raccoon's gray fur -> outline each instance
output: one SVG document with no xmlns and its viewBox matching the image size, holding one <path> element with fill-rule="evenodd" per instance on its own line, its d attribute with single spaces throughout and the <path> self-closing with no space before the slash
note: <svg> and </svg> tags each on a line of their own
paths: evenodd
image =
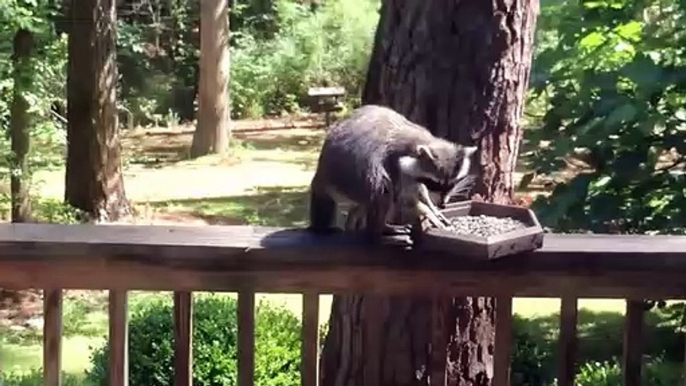
<svg viewBox="0 0 686 386">
<path fill-rule="evenodd" d="M 328 233 L 336 231 L 335 224 L 337 205 L 347 203 L 357 206 L 365 214 L 368 233 L 374 238 L 381 236 L 388 228 L 389 216 L 393 211 L 398 196 L 401 179 L 416 181 L 421 180 L 432 181 L 441 186 L 453 186 L 458 176 L 465 177 L 463 160 L 468 162 L 475 149 L 462 146 L 434 136 L 422 126 L 415 124 L 390 108 L 374 105 L 366 105 L 355 110 L 350 117 L 340 121 L 329 129 L 321 151 L 316 171 L 311 184 L 310 217 L 310 230 L 317 233 Z"/>
</svg>

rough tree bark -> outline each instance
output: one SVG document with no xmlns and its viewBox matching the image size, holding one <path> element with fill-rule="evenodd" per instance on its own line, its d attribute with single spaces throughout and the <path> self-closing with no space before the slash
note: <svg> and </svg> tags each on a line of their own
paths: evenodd
<svg viewBox="0 0 686 386">
<path fill-rule="evenodd" d="M 30 150 L 30 129 L 31 125 L 30 106 L 25 94 L 32 88 L 34 73 L 31 64 L 31 58 L 34 42 L 33 33 L 25 29 L 19 29 L 15 35 L 14 40 L 14 53 L 12 58 L 14 63 L 14 76 L 13 99 L 11 109 L 10 131 L 12 152 L 11 173 L 11 216 L 12 222 L 26 222 L 31 220 L 31 209 L 29 192 L 30 180 L 30 172 L 28 162 L 28 154 Z"/>
<path fill-rule="evenodd" d="M 191 157 L 197 157 L 212 153 L 224 153 L 228 147 L 230 125 L 229 82 L 230 59 L 229 50 L 229 2 L 224 0 L 202 0 L 200 11 L 201 22 L 200 31 L 200 61 L 199 78 L 199 106 L 198 123 L 194 135 L 191 150 Z"/>
<path fill-rule="evenodd" d="M 68 140 L 65 199 L 69 204 L 88 213 L 97 221 L 114 221 L 130 213 L 130 205 L 125 194 L 121 162 L 121 148 L 118 130 L 118 119 L 116 105 L 117 67 L 116 58 L 116 0 L 78 0 L 78 6 L 68 6 L 70 23 L 67 92 L 67 132 Z"/>
<path fill-rule="evenodd" d="M 514 190 L 513 174 L 522 132 L 519 126 L 528 80 L 538 0 L 522 0 L 511 2 L 475 0 L 463 0 L 459 2 L 384 0 L 363 96 L 363 104 L 379 104 L 391 107 L 440 136 L 465 144 L 478 144 L 480 148 L 480 177 L 474 193 L 482 199 L 503 203 L 512 202 Z M 434 385 L 484 386 L 492 384 L 494 344 L 495 300 L 490 298 L 408 299 L 345 295 L 335 297 L 321 364 L 323 385 Z"/>
</svg>

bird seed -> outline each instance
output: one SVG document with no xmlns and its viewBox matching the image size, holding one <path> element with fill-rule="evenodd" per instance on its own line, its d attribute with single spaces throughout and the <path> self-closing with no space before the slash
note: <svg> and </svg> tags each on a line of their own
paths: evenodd
<svg viewBox="0 0 686 386">
<path fill-rule="evenodd" d="M 460 216 L 450 219 L 452 226 L 450 230 L 458 234 L 469 235 L 484 237 L 490 237 L 520 229 L 526 228 L 526 224 L 520 221 L 510 217 L 497 217 L 482 215 L 476 216 Z"/>
</svg>

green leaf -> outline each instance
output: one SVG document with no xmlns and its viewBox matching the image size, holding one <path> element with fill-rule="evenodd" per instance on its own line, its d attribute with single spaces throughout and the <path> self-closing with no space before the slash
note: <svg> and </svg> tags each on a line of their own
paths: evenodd
<svg viewBox="0 0 686 386">
<path fill-rule="evenodd" d="M 580 48 L 587 50 L 592 50 L 598 47 L 603 44 L 607 40 L 602 33 L 598 32 L 592 32 L 584 37 L 579 43 Z"/>
<path fill-rule="evenodd" d="M 643 24 L 638 21 L 631 21 L 631 22 L 618 26 L 615 30 L 619 36 L 625 39 L 630 40 L 634 42 L 638 42 L 641 38 L 641 34 L 643 30 Z"/>
</svg>

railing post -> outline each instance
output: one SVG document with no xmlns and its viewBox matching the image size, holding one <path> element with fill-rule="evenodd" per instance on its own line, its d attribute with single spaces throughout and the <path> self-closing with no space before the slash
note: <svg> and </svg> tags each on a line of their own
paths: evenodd
<svg viewBox="0 0 686 386">
<path fill-rule="evenodd" d="M 512 306 L 513 298 L 510 296 L 498 296 L 496 300 L 495 352 L 494 365 L 494 373 L 493 386 L 510 386 L 510 373 L 512 330 Z"/>
<path fill-rule="evenodd" d="M 561 300 L 560 323 L 559 348 L 558 375 L 558 386 L 574 386 L 575 372 L 575 361 L 576 351 L 578 308 L 577 298 L 572 296 L 564 296 Z"/>
<path fill-rule="evenodd" d="M 254 340 L 255 298 L 255 293 L 251 290 L 241 290 L 238 294 L 238 367 L 238 386 L 254 386 L 254 354 L 255 346 Z"/>
<path fill-rule="evenodd" d="M 642 367 L 642 344 L 643 324 L 644 304 L 642 300 L 632 300 L 630 299 L 626 301 L 626 311 L 624 323 L 624 338 L 622 376 L 623 382 L 623 386 L 640 386 Z"/>
<path fill-rule="evenodd" d="M 303 294 L 303 308 L 301 360 L 301 382 L 302 386 L 317 386 L 319 375 L 318 369 L 319 337 L 319 295 L 315 292 Z"/>
<path fill-rule="evenodd" d="M 193 340 L 192 336 L 193 328 L 192 311 L 193 309 L 191 292 L 174 292 L 174 376 L 174 386 L 192 386 L 192 367 L 193 363 L 192 354 L 192 344 Z"/>
<path fill-rule="evenodd" d="M 43 303 L 44 311 L 43 346 L 43 384 L 46 386 L 61 386 L 61 352 L 62 330 L 63 325 L 62 320 L 62 306 L 63 294 L 61 289 L 45 289 Z"/>
<path fill-rule="evenodd" d="M 109 290 L 109 297 L 109 386 L 128 386 L 128 325 L 127 292 L 120 290 Z"/>
<path fill-rule="evenodd" d="M 447 325 L 450 313 L 449 310 L 452 305 L 453 297 L 437 296 L 432 299 L 430 323 L 431 323 L 431 331 L 430 340 L 431 344 L 429 368 L 429 386 L 444 386 L 446 383 L 446 375 L 447 353 L 446 345 L 449 338 L 449 334 Z"/>
</svg>

